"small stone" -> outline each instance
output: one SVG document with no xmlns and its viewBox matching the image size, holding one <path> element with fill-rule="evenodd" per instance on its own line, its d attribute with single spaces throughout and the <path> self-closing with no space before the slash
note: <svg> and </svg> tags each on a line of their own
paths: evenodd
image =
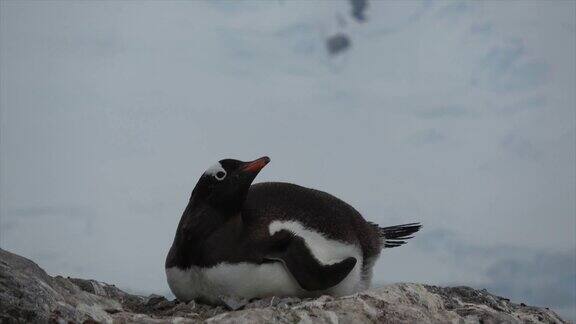
<svg viewBox="0 0 576 324">
<path fill-rule="evenodd" d="M 105 309 L 106 312 L 110 314 L 115 314 L 120 312 L 122 310 L 118 309 Z"/>
<path fill-rule="evenodd" d="M 230 310 L 234 310 L 232 311 L 238 310 L 242 308 L 248 304 L 249 302 L 247 299 L 235 296 L 219 296 L 219 298 L 223 305 Z"/>
<path fill-rule="evenodd" d="M 302 301 L 300 298 L 294 297 L 286 297 L 282 298 L 279 298 L 278 302 L 277 302 L 276 306 L 281 307 L 287 308 Z"/>
<path fill-rule="evenodd" d="M 319 297 L 315 300 L 318 302 L 325 302 L 334 300 L 334 297 L 327 295 L 323 295 Z"/>
<path fill-rule="evenodd" d="M 246 305 L 245 306 L 246 309 L 257 308 L 262 308 L 274 306 L 275 301 L 277 303 L 278 298 L 276 297 L 268 297 L 260 299 L 255 299 L 251 301 Z"/>
<path fill-rule="evenodd" d="M 150 295 L 148 300 L 146 304 L 148 306 L 152 306 L 157 304 L 163 301 L 167 301 L 167 299 L 165 297 L 153 294 L 151 295 Z"/>
<path fill-rule="evenodd" d="M 195 309 L 196 307 L 196 303 L 193 301 L 188 302 L 190 303 L 179 303 L 174 306 L 173 311 L 176 312 L 189 312 Z"/>
<path fill-rule="evenodd" d="M 156 310 L 160 310 L 160 311 L 168 309 L 174 307 L 174 305 L 173 303 L 165 299 L 152 306 L 152 309 Z"/>
</svg>

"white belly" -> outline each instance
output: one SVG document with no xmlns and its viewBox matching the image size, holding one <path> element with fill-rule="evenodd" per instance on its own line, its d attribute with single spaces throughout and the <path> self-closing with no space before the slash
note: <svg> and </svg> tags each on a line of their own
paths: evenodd
<svg viewBox="0 0 576 324">
<path fill-rule="evenodd" d="M 249 299 L 268 296 L 298 296 L 306 294 L 286 270 L 281 263 L 268 263 L 259 265 L 247 263 L 240 263 L 234 264 L 222 263 L 210 268 L 192 267 L 186 270 L 182 270 L 175 267 L 166 269 L 168 283 L 175 296 L 180 300 L 186 301 L 200 297 L 214 303 L 218 302 L 218 296 L 237 296 Z"/>
<path fill-rule="evenodd" d="M 298 222 L 282 222 L 276 221 L 269 225 L 270 235 L 280 230 L 287 230 L 304 239 L 313 256 L 322 264 L 332 264 L 343 260 L 348 257 L 355 257 L 357 261 L 356 265 L 344 280 L 337 285 L 324 291 L 309 292 L 301 288 L 282 263 L 267 263 L 258 265 L 249 263 L 222 263 L 210 268 L 192 267 L 183 271 L 176 267 L 166 269 L 168 283 L 173 293 L 179 300 L 186 301 L 198 298 L 202 298 L 214 303 L 218 302 L 219 296 L 237 296 L 249 299 L 270 296 L 309 296 L 325 294 L 340 296 L 354 293 L 368 287 L 370 278 L 362 278 L 361 272 L 363 261 L 362 256 L 358 247 L 354 245 L 328 239 L 319 233 L 304 227 Z"/>
<path fill-rule="evenodd" d="M 268 263 L 259 265 L 247 263 L 230 264 L 223 263 L 211 268 L 202 268 L 194 267 L 184 270 L 174 267 L 166 269 L 167 280 L 171 290 L 178 299 L 184 301 L 201 298 L 213 303 L 218 303 L 219 296 L 239 296 L 247 299 L 271 296 L 296 296 L 305 297 L 326 294 L 338 296 L 351 294 L 357 291 L 362 285 L 360 281 L 360 261 L 349 275 L 339 284 L 325 291 L 310 292 L 302 289 L 281 263 Z"/>
</svg>

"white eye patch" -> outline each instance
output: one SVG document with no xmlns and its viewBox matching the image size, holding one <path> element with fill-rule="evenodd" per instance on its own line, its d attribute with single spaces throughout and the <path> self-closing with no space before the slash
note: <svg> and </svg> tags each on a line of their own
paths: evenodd
<svg viewBox="0 0 576 324">
<path fill-rule="evenodd" d="M 215 177 L 216 179 L 220 181 L 224 179 L 225 178 L 227 174 L 226 170 L 222 167 L 220 163 L 218 162 L 206 170 L 204 174 L 207 175 Z"/>
</svg>

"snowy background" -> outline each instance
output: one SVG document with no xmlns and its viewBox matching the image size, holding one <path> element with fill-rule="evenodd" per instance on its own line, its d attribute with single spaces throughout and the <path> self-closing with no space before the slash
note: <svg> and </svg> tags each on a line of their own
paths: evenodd
<svg viewBox="0 0 576 324">
<path fill-rule="evenodd" d="M 363 23 L 352 18 L 348 1 L 168 2 L 99 2 L 2 1 L 0 15 L 0 212 L 0 247 L 33 259 L 51 273 L 103 280 L 133 292 L 169 294 L 162 265 L 179 219 L 198 177 L 209 166 L 225 156 L 246 160 L 268 155 L 273 159 L 256 180 L 282 180 L 328 191 L 352 204 L 370 220 L 387 226 L 420 220 L 426 227 L 405 247 L 385 251 L 375 269 L 377 283 L 407 281 L 446 285 L 463 284 L 486 289 L 519 302 L 552 307 L 568 318 L 576 319 L 576 1 L 507 2 L 371 1 Z M 332 56 L 327 53 L 325 39 L 338 33 L 348 35 L 352 47 Z"/>
</svg>

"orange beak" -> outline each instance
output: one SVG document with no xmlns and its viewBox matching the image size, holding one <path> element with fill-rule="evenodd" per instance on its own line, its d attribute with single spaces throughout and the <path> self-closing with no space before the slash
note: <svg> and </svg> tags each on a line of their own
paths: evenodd
<svg viewBox="0 0 576 324">
<path fill-rule="evenodd" d="M 239 170 L 242 172 L 249 172 L 251 173 L 258 172 L 263 168 L 270 162 L 270 158 L 266 156 L 260 158 L 250 162 L 246 162 L 241 166 Z"/>
</svg>

